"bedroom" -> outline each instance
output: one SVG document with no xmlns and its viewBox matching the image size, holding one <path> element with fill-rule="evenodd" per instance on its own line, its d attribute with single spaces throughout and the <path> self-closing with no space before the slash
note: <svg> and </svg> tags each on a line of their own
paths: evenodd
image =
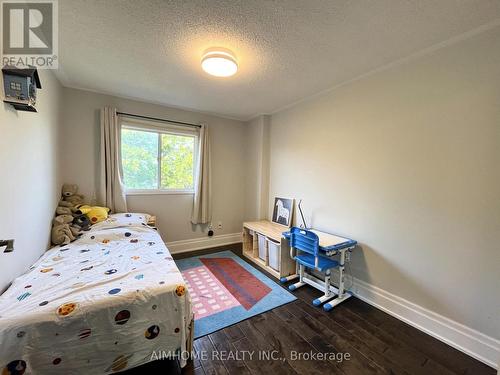
<svg viewBox="0 0 500 375">
<path fill-rule="evenodd" d="M 2 107 L 0 111 L 0 208 L 0 367 L 2 374 L 137 373 L 141 371 L 183 373 L 324 373 L 495 374 L 500 356 L 499 272 L 500 208 L 500 3 L 496 1 L 245 1 L 65 1 L 16 2 L 2 2 Z M 20 82 L 36 82 L 36 100 L 10 96 Z M 314 251 L 303 248 L 307 236 L 312 239 Z M 36 70 L 21 70 L 27 60 Z M 320 263 L 304 267 L 308 258 Z"/>
</svg>

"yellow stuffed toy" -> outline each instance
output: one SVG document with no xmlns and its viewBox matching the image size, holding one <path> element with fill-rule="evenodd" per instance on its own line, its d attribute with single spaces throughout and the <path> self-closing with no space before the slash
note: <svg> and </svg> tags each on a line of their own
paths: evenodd
<svg viewBox="0 0 500 375">
<path fill-rule="evenodd" d="M 75 207 L 77 208 L 76 214 L 83 214 L 87 216 L 92 224 L 95 224 L 103 221 L 107 219 L 110 209 L 106 207 L 93 206 L 85 205 L 79 205 Z"/>
</svg>

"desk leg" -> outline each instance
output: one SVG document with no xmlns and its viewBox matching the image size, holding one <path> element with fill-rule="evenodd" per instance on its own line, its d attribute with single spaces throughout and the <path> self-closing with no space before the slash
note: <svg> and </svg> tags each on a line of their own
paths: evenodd
<svg viewBox="0 0 500 375">
<path fill-rule="evenodd" d="M 331 301 L 323 305 L 324 310 L 327 311 L 331 310 L 335 306 L 339 304 L 347 299 L 351 297 L 351 294 L 345 292 L 345 251 L 347 250 L 342 250 L 340 253 L 339 276 L 339 280 L 338 297 Z"/>
<path fill-rule="evenodd" d="M 324 285 L 323 289 L 324 293 L 324 295 L 318 298 L 314 299 L 312 303 L 313 303 L 314 306 L 318 306 L 331 299 L 336 295 L 332 292 L 330 286 L 331 270 L 327 269 L 325 273 Z"/>
<path fill-rule="evenodd" d="M 351 297 L 351 294 L 349 293 L 344 293 L 343 297 L 338 297 L 324 304 L 323 307 L 325 311 L 330 311 L 334 307 L 339 304 Z"/>
<path fill-rule="evenodd" d="M 345 250 L 342 250 L 340 256 L 339 275 L 339 290 L 338 297 L 341 298 L 343 297 L 345 289 L 344 285 L 345 279 Z"/>
</svg>

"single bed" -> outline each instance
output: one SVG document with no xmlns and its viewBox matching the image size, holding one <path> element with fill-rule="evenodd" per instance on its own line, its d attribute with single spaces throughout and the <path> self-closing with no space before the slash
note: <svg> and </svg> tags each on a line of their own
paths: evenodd
<svg viewBox="0 0 500 375">
<path fill-rule="evenodd" d="M 159 234 L 147 225 L 149 217 L 143 214 L 117 214 L 111 216 L 105 221 L 95 225 L 78 240 L 66 246 L 57 246 L 47 251 L 27 272 L 16 279 L 0 298 L 0 369 L 2 375 L 19 374 L 96 374 L 118 372 L 167 356 L 177 354 L 183 367 L 192 348 L 193 320 L 190 299 L 182 276 Z"/>
</svg>

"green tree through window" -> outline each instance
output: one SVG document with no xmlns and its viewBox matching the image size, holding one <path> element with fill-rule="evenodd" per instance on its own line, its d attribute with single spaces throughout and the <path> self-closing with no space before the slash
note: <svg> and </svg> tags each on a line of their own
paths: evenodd
<svg viewBox="0 0 500 375">
<path fill-rule="evenodd" d="M 157 133 L 128 129 L 124 128 L 121 133 L 122 137 L 122 163 L 124 182 L 125 186 L 129 189 L 156 189 L 158 184 L 158 137 Z"/>
<path fill-rule="evenodd" d="M 162 134 L 161 137 L 161 189 L 193 189 L 193 179 L 194 157 L 193 153 L 194 147 L 194 137 L 168 134 Z"/>
<path fill-rule="evenodd" d="M 121 132 L 122 156 L 122 164 L 124 183 L 128 190 L 145 190 L 162 189 L 189 190 L 194 188 L 194 159 L 195 137 L 190 135 L 165 133 L 160 133 L 153 131 L 143 131 L 124 127 Z"/>
</svg>

